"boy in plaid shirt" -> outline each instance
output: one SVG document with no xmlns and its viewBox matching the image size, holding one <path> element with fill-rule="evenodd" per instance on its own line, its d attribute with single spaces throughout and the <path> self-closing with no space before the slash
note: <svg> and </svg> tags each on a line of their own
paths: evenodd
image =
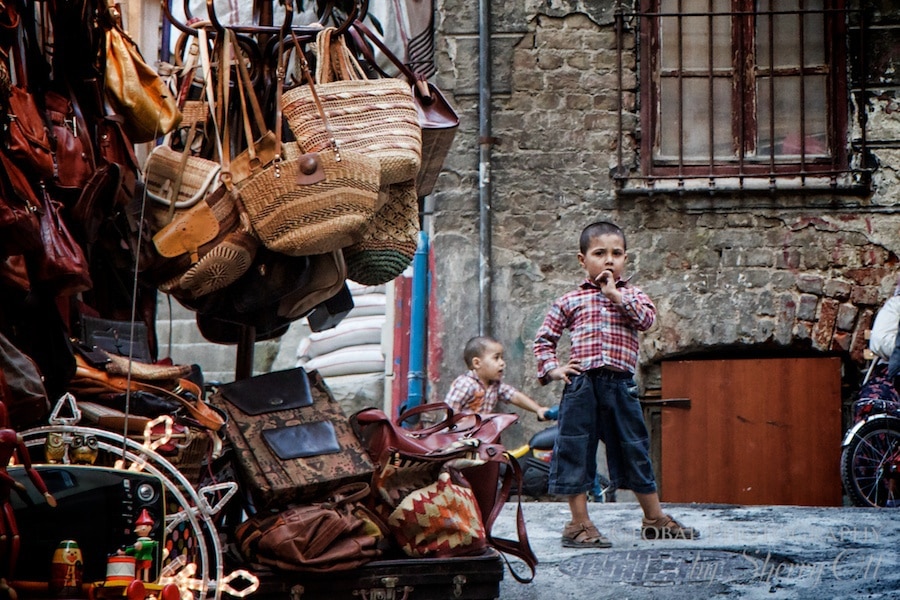
<svg viewBox="0 0 900 600">
<path fill-rule="evenodd" d="M 464 349 L 464 359 L 469 371 L 455 379 L 445 398 L 445 402 L 457 413 L 472 413 L 485 414 L 494 412 L 498 402 L 508 403 L 523 409 L 536 413 L 538 420 L 544 420 L 547 408 L 539 405 L 527 395 L 502 381 L 505 364 L 502 344 L 487 335 L 470 338 Z"/>
<path fill-rule="evenodd" d="M 564 528 L 562 542 L 564 547 L 609 548 L 611 543 L 590 520 L 587 508 L 587 493 L 594 481 L 598 443 L 605 442 L 610 479 L 615 487 L 634 491 L 643 511 L 642 536 L 646 539 L 672 538 L 691 539 L 699 537 L 699 531 L 683 526 L 662 511 L 649 454 L 649 439 L 633 377 L 638 361 L 638 332 L 649 330 L 656 318 L 656 307 L 645 293 L 622 278 L 627 257 L 625 234 L 618 226 L 608 222 L 597 222 L 586 227 L 581 234 L 578 260 L 588 275 L 580 286 L 554 302 L 537 334 L 533 348 L 542 385 L 554 380 L 565 382 L 559 413 L 559 434 L 552 459 L 549 489 L 551 493 L 567 496 L 572 519 Z M 571 342 L 569 361 L 561 365 L 557 355 L 557 345 L 564 331 L 568 331 Z"/>
</svg>

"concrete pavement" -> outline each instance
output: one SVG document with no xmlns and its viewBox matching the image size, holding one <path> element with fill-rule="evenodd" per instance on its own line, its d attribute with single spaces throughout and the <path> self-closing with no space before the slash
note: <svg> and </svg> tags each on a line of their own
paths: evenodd
<svg viewBox="0 0 900 600">
<path fill-rule="evenodd" d="M 613 548 L 601 550 L 571 549 L 560 546 L 560 534 L 569 515 L 566 503 L 544 502 L 522 503 L 530 541 L 540 562 L 534 582 L 520 585 L 506 570 L 501 585 L 500 600 L 629 599 L 689 599 L 718 597 L 777 600 L 783 599 L 896 598 L 900 592 L 900 509 L 870 509 L 842 507 L 756 506 L 663 504 L 666 511 L 682 523 L 701 530 L 701 539 L 645 541 L 640 538 L 641 511 L 636 501 L 589 505 L 593 522 L 613 541 Z M 516 501 L 508 502 L 492 531 L 498 537 L 514 538 Z M 513 560 L 513 566 L 521 573 L 529 572 L 523 563 Z"/>
</svg>

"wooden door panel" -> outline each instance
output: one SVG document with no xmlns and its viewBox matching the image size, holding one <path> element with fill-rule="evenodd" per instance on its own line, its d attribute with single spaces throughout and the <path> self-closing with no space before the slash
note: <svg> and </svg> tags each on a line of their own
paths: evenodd
<svg viewBox="0 0 900 600">
<path fill-rule="evenodd" d="M 663 407 L 661 421 L 661 498 L 668 502 L 684 502 L 754 504 L 841 505 L 841 489 L 839 469 L 841 429 L 840 358 L 813 358 L 669 361 L 662 364 L 662 398 L 690 398 L 690 408 Z"/>
</svg>

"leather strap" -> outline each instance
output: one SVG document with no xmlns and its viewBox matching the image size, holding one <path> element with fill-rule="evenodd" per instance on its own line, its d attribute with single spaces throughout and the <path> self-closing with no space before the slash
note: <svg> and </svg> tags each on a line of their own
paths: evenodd
<svg viewBox="0 0 900 600">
<path fill-rule="evenodd" d="M 490 545 L 500 552 L 510 572 L 519 583 L 530 583 L 535 577 L 538 560 L 531 547 L 529 542 L 521 499 L 522 495 L 522 472 L 517 460 L 506 451 L 502 464 L 506 466 L 500 488 L 497 493 L 497 499 L 490 515 L 486 518 L 484 523 Z M 514 481 L 517 485 L 517 509 L 516 518 L 517 540 L 494 537 L 491 533 L 492 527 L 504 506 L 506 500 L 509 496 Z M 512 566 L 505 554 L 510 554 L 522 560 L 527 565 L 531 572 L 530 577 L 525 577 L 519 574 Z"/>
</svg>

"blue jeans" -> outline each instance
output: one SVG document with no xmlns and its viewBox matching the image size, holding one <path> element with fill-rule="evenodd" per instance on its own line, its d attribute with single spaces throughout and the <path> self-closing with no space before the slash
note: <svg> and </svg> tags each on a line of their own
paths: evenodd
<svg viewBox="0 0 900 600">
<path fill-rule="evenodd" d="M 612 484 L 620 489 L 630 489 L 637 493 L 651 493 L 657 490 L 649 453 L 649 436 L 636 392 L 636 385 L 631 375 L 602 369 L 596 369 L 571 377 L 571 383 L 565 385 L 560 406 L 559 431 L 551 463 L 549 489 L 550 493 L 569 496 L 586 492 L 592 488 L 597 468 L 596 455 L 599 441 L 605 442 L 607 463 Z"/>
</svg>

